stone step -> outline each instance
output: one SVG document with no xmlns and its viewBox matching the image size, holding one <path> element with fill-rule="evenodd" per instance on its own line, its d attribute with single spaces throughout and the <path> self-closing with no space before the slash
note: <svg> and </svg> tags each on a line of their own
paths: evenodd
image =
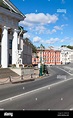
<svg viewBox="0 0 73 118">
<path fill-rule="evenodd" d="M 16 77 L 19 76 L 19 75 L 10 69 L 8 68 L 1 68 L 0 71 L 0 78 L 8 78 L 10 76 Z"/>
</svg>

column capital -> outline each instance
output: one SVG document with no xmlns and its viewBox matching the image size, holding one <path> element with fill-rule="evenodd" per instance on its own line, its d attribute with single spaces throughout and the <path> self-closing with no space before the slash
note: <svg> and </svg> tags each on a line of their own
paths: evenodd
<svg viewBox="0 0 73 118">
<path fill-rule="evenodd" d="M 18 33 L 20 30 L 16 29 L 13 29 L 15 30 L 13 31 Z"/>
<path fill-rule="evenodd" d="M 4 26 L 3 25 L 3 29 L 8 29 L 6 30 L 10 29 L 10 27 Z"/>
</svg>

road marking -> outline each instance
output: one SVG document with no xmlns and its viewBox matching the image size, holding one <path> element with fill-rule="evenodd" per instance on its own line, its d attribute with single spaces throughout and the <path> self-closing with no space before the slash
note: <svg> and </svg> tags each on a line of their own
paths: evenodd
<svg viewBox="0 0 73 118">
<path fill-rule="evenodd" d="M 5 109 L 1 108 L 0 107 L 0 111 L 3 111 Z"/>
<path fill-rule="evenodd" d="M 59 69 L 64 71 L 70 75 L 72 76 L 73 74 L 72 74 L 65 70 L 59 67 L 55 67 L 58 68 L 59 68 Z"/>
<path fill-rule="evenodd" d="M 12 101 L 12 98 L 9 99 Z"/>
<path fill-rule="evenodd" d="M 23 87 L 23 89 L 24 91 L 25 87 Z"/>
<path fill-rule="evenodd" d="M 63 98 L 61 98 L 61 100 L 62 102 Z"/>
<path fill-rule="evenodd" d="M 37 98 L 34 99 L 37 101 Z"/>
<path fill-rule="evenodd" d="M 50 89 L 50 87 L 47 88 Z"/>
<path fill-rule="evenodd" d="M 73 111 L 73 108 L 70 108 L 70 111 Z"/>
<path fill-rule="evenodd" d="M 47 110 L 50 111 L 50 109 Z"/>
<path fill-rule="evenodd" d="M 43 89 L 47 89 L 49 87 L 55 86 L 62 83 L 66 82 L 73 79 L 73 78 L 68 78 L 70 79 L 63 80 L 59 82 L 55 83 L 54 83 L 50 85 L 45 86 L 34 90 L 32 90 L 28 92 L 17 95 L 6 99 L 1 100 L 0 103 L 4 102 L 9 101 L 12 99 L 14 99 L 25 95 L 30 94 Z"/>
</svg>

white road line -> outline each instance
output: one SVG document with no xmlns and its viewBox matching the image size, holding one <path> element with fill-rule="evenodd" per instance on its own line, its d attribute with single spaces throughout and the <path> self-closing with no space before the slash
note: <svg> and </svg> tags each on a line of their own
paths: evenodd
<svg viewBox="0 0 73 118">
<path fill-rule="evenodd" d="M 61 100 L 62 102 L 63 98 L 61 98 Z"/>
<path fill-rule="evenodd" d="M 70 73 L 63 69 L 59 67 L 55 67 L 58 68 L 59 68 L 59 69 L 64 71 L 70 75 L 72 76 L 73 74 Z"/>
<path fill-rule="evenodd" d="M 54 83 L 50 85 L 45 86 L 34 90 L 32 90 L 28 92 L 17 95 L 6 99 L 1 100 L 0 103 L 13 100 L 14 99 L 28 94 L 33 93 L 40 90 L 45 89 L 49 87 L 55 86 L 62 83 L 73 79 L 73 78 L 68 78 L 70 79 L 63 80 L 59 82 L 55 83 Z"/>
<path fill-rule="evenodd" d="M 3 111 L 5 109 L 0 108 L 0 111 Z"/>
<path fill-rule="evenodd" d="M 73 108 L 70 108 L 70 111 L 73 111 Z"/>
<path fill-rule="evenodd" d="M 37 101 L 37 98 L 34 99 Z"/>
</svg>

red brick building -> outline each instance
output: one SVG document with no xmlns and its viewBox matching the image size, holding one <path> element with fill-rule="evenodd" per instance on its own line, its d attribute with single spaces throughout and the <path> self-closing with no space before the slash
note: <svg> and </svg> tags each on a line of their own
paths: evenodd
<svg viewBox="0 0 73 118">
<path fill-rule="evenodd" d="M 39 62 L 44 63 L 50 65 L 60 65 L 61 63 L 61 59 L 60 54 L 61 56 L 61 51 L 60 50 L 52 49 L 44 49 L 40 50 L 42 49 L 37 49 L 37 54 L 35 54 L 35 57 L 33 54 L 32 59 L 32 64 L 38 64 Z"/>
</svg>

